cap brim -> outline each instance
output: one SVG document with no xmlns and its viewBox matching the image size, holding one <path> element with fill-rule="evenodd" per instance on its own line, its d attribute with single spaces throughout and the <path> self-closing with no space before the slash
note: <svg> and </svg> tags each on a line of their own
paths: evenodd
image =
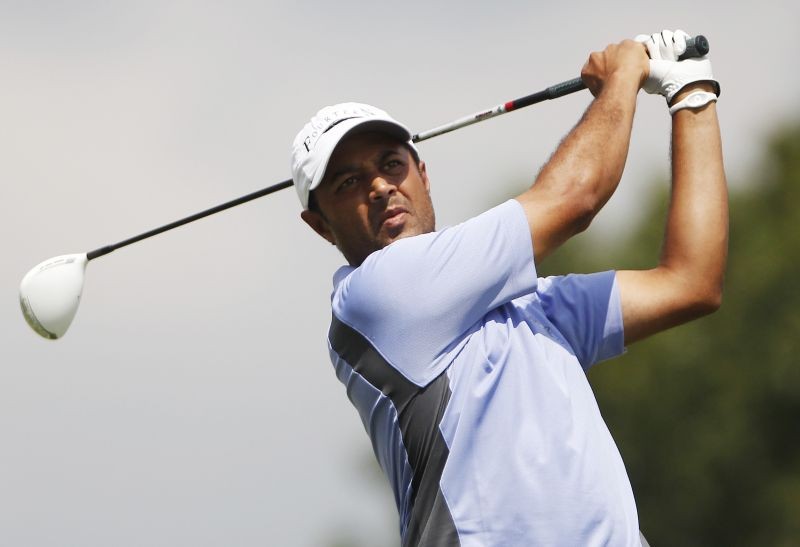
<svg viewBox="0 0 800 547">
<path fill-rule="evenodd" d="M 309 193 L 320 185 L 324 177 L 330 158 L 338 145 L 346 136 L 364 132 L 375 131 L 387 134 L 407 143 L 416 149 L 411 141 L 411 133 L 405 126 L 393 120 L 383 119 L 378 119 L 374 118 L 353 118 L 342 121 L 328 130 L 317 142 L 315 153 L 321 158 L 309 188 Z"/>
</svg>

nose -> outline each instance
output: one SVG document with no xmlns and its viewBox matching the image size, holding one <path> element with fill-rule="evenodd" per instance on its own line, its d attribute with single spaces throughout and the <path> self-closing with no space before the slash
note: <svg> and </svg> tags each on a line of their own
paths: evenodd
<svg viewBox="0 0 800 547">
<path fill-rule="evenodd" d="M 375 176 L 372 181 L 372 185 L 370 191 L 370 201 L 378 201 L 387 199 L 393 195 L 397 190 L 396 186 L 381 176 Z"/>
</svg>

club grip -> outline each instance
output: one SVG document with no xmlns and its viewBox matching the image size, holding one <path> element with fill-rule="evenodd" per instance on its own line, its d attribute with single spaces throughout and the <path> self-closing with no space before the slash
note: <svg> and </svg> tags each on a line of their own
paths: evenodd
<svg viewBox="0 0 800 547">
<path fill-rule="evenodd" d="M 698 35 L 693 37 L 687 38 L 686 43 L 686 50 L 678 59 L 679 61 L 690 58 L 702 57 L 709 53 L 710 49 L 709 43 L 706 37 L 702 35 Z"/>
<path fill-rule="evenodd" d="M 696 36 L 687 38 L 686 43 L 686 50 L 678 59 L 682 60 L 690 58 L 704 57 L 710 50 L 709 40 L 701 34 Z M 581 78 L 576 78 L 549 87 L 545 92 L 546 99 L 552 99 L 564 96 L 586 88 Z M 519 106 L 527 106 L 527 104 L 533 104 L 534 101 L 528 101 Z"/>
<path fill-rule="evenodd" d="M 552 99 L 560 97 L 585 89 L 586 86 L 580 77 L 553 85 L 547 88 L 548 98 Z"/>
</svg>

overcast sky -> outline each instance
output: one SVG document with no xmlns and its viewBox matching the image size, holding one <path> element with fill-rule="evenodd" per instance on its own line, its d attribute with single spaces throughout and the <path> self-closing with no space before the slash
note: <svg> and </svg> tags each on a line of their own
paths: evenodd
<svg viewBox="0 0 800 547">
<path fill-rule="evenodd" d="M 373 485 L 368 440 L 332 369 L 326 351 L 331 275 L 343 259 L 300 222 L 297 195 L 290 189 L 91 262 L 81 308 L 67 337 L 54 343 L 40 339 L 24 324 L 18 305 L 18 284 L 27 270 L 47 257 L 95 249 L 289 177 L 289 147 L 296 132 L 320 106 L 353 99 L 382 106 L 416 132 L 578 75 L 589 52 L 626 37 L 675 27 L 709 37 L 714 70 L 723 87 L 719 105 L 729 178 L 736 187 L 758 183 L 747 177 L 771 127 L 799 113 L 796 36 L 800 12 L 797 1 L 732 2 L 419 2 L 48 2 L 0 0 L 0 236 L 5 254 L 0 281 L 0 544 L 17 546 L 250 545 L 317 546 L 349 535 L 370 546 L 397 544 L 396 518 L 387 487 Z M 428 164 L 440 226 L 461 221 L 522 190 L 590 101 L 586 91 L 420 144 Z M 591 230 L 599 245 L 613 244 L 631 223 L 655 178 L 668 174 L 669 118 L 662 99 L 641 94 L 627 170 L 619 190 Z"/>
</svg>

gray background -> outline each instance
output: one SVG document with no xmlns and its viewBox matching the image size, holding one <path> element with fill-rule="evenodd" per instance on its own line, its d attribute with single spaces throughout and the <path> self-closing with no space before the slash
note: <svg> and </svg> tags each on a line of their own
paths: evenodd
<svg viewBox="0 0 800 547">
<path fill-rule="evenodd" d="M 324 546 L 348 537 L 367 545 L 397 544 L 396 519 L 388 489 L 376 481 L 368 441 L 331 368 L 325 346 L 331 273 L 343 261 L 299 220 L 300 205 L 291 189 L 91 262 L 81 308 L 68 335 L 58 343 L 41 340 L 23 323 L 17 300 L 18 283 L 29 268 L 50 256 L 91 250 L 289 177 L 289 146 L 296 132 L 319 107 L 346 99 L 378 104 L 417 131 L 576 76 L 590 51 L 622 38 L 670 27 L 705 33 L 711 40 L 715 74 L 722 83 L 721 114 L 729 178 L 735 186 L 760 150 L 762 138 L 773 124 L 797 113 L 796 30 L 800 8 L 790 0 L 740 4 L 680 0 L 672 3 L 572 2 L 400 2 L 0 2 L 0 235 L 4 252 L 0 285 L 0 544 L 17 546 L 238 545 Z M 588 91 L 498 119 L 419 145 L 429 167 L 440 226 L 458 222 L 522 190 L 590 101 Z M 620 188 L 590 232 L 599 245 L 613 245 L 637 217 L 638 206 L 655 178 L 667 176 L 669 120 L 662 99 L 641 95 L 628 166 Z"/>
</svg>

